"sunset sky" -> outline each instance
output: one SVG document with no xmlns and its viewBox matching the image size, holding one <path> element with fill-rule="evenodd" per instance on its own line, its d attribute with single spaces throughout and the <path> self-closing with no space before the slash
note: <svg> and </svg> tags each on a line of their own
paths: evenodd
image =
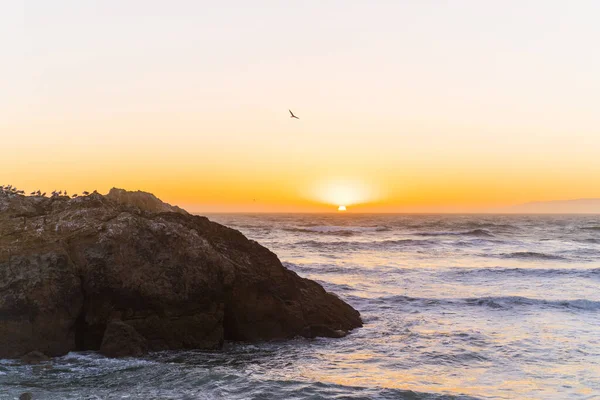
<svg viewBox="0 0 600 400">
<path fill-rule="evenodd" d="M 483 211 L 529 201 L 600 197 L 600 2 L 596 1 L 286 1 L 37 1 L 10 1 L 0 7 L 0 75 L 0 184 L 13 184 L 28 191 L 65 189 L 72 193 L 96 189 L 103 194 L 113 187 L 152 192 L 162 199 L 197 212 L 232 211 L 334 211 L 343 204 L 353 211 L 384 212 Z M 288 108 L 301 119 L 289 119 Z"/>
</svg>

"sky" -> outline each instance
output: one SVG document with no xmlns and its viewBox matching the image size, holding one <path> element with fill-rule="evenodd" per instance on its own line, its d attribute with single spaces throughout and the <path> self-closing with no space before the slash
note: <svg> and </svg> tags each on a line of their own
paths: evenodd
<svg viewBox="0 0 600 400">
<path fill-rule="evenodd" d="M 108 191 L 112 187 L 149 191 L 164 200 L 195 212 L 265 211 L 286 212 L 334 211 L 339 204 L 360 212 L 481 212 L 526 202 L 600 197 L 600 30 L 598 1 L 382 1 L 331 0 L 284 2 L 280 1 L 45 1 L 8 1 L 0 5 L 0 184 L 11 184 L 26 190 Z M 291 108 L 300 120 L 288 118 Z"/>
</svg>

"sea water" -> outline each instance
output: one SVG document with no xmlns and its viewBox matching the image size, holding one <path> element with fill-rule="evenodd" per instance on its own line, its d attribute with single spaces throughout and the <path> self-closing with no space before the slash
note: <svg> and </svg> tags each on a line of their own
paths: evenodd
<svg viewBox="0 0 600 400">
<path fill-rule="evenodd" d="M 91 352 L 72 353 L 53 360 L 49 366 L 27 366 L 11 360 L 0 360 L 0 399 L 11 399 L 28 390 L 38 399 L 412 399 L 600 399 L 600 216 L 448 215 L 363 215 L 341 214 L 313 215 L 302 214 L 210 215 L 211 219 L 242 231 L 245 235 L 274 251 L 286 266 L 303 276 L 317 281 L 361 312 L 365 325 L 343 339 L 295 339 L 285 342 L 227 343 L 221 352 L 178 351 L 154 353 L 142 358 L 113 360 Z"/>
</svg>

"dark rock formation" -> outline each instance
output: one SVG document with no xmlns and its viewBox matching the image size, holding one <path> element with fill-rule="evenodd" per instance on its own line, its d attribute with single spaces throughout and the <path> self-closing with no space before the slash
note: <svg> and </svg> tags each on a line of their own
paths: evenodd
<svg viewBox="0 0 600 400">
<path fill-rule="evenodd" d="M 304 328 L 301 335 L 308 338 L 325 337 L 339 338 L 343 337 L 347 335 L 346 331 L 338 329 L 333 329 L 329 326 L 321 324 L 311 325 Z"/>
<path fill-rule="evenodd" d="M 297 335 L 337 337 L 362 324 L 358 312 L 314 282 L 303 278 L 283 267 L 275 254 L 234 230 L 170 206 L 148 193 L 113 190 L 106 197 L 96 193 L 71 199 L 62 195 L 51 198 L 0 193 L 0 358 L 14 358 L 37 349 L 50 356 L 62 355 L 72 350 L 100 350 L 109 321 L 121 320 L 145 339 L 149 350 L 193 348 L 204 349 L 219 348 L 225 340 L 265 340 L 290 338 Z"/>
<path fill-rule="evenodd" d="M 31 351 L 21 357 L 21 361 L 26 364 L 38 364 L 42 362 L 49 361 L 50 361 L 50 358 L 43 353 L 42 353 L 38 351 Z"/>
<path fill-rule="evenodd" d="M 120 321 L 111 321 L 108 325 L 104 333 L 102 342 L 99 351 L 102 354 L 108 357 L 128 357 L 126 356 L 138 357 L 146 354 L 148 350 L 146 341 L 132 326 Z"/>
<path fill-rule="evenodd" d="M 24 392 L 26 393 L 22 393 L 19 397 L 19 400 L 32 400 L 33 398 L 33 396 L 31 392 Z"/>
</svg>

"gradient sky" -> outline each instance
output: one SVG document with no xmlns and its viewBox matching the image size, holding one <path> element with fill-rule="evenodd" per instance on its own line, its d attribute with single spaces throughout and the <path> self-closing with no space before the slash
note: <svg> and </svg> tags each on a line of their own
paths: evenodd
<svg viewBox="0 0 600 400">
<path fill-rule="evenodd" d="M 30 190 L 108 191 L 112 186 L 144 190 L 193 211 L 327 211 L 344 202 L 361 211 L 480 211 L 528 201 L 600 197 L 600 2 L 596 1 L 269 1 L 37 1 L 6 2 L 0 6 L 0 75 L 0 182 Z M 302 119 L 289 119 L 288 107 Z"/>
</svg>

